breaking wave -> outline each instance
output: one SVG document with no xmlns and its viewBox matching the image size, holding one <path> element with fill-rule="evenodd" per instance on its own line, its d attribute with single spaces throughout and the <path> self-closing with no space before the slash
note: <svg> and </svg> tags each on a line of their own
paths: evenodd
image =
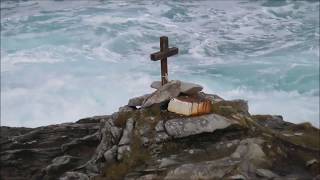
<svg viewBox="0 0 320 180">
<path fill-rule="evenodd" d="M 112 113 L 120 106 L 126 104 L 130 97 L 153 91 L 149 86 L 152 81 L 159 79 L 159 63 L 149 61 L 149 54 L 159 50 L 159 37 L 165 35 L 169 37 L 170 45 L 179 47 L 180 55 L 169 59 L 169 78 L 194 82 L 204 85 L 207 92 L 216 93 L 228 99 L 240 98 L 249 100 L 250 113 L 282 114 L 286 120 L 293 122 L 308 121 L 319 127 L 319 1 L 195 1 L 185 2 L 131 1 L 48 1 L 38 0 L 36 1 L 1 1 L 1 125 L 34 127 L 43 125 L 73 121 L 86 116 Z"/>
</svg>

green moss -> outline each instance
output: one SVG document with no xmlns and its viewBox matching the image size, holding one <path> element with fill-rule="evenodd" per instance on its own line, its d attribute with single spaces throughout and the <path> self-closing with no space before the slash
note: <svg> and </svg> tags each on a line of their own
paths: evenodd
<svg viewBox="0 0 320 180">
<path fill-rule="evenodd" d="M 265 121 L 269 119 L 272 119 L 272 116 L 270 115 L 252 115 L 251 117 L 257 121 Z"/>
<path fill-rule="evenodd" d="M 302 123 L 300 124 L 296 124 L 298 125 L 293 124 L 285 129 L 286 130 L 282 131 L 280 137 L 284 140 L 296 145 L 312 149 L 320 150 L 320 130 L 314 127 L 309 123 Z M 288 134 L 292 136 L 286 136 L 282 134 Z M 298 135 L 294 133 L 299 133 L 299 135 Z"/>
<path fill-rule="evenodd" d="M 154 129 L 157 123 L 160 118 L 160 108 L 155 106 L 146 109 L 142 109 L 134 111 L 124 112 L 120 112 L 114 122 L 115 126 L 125 128 L 128 119 L 131 118 L 135 121 L 135 129 L 133 133 L 131 141 L 130 146 L 131 151 L 124 155 L 122 160 L 113 164 L 106 164 L 106 166 L 102 177 L 97 177 L 94 179 L 109 180 L 115 180 L 124 179 L 125 176 L 136 168 L 145 164 L 151 157 L 151 156 L 147 150 L 143 145 L 139 132 L 142 128 L 149 127 L 150 129 Z M 151 130 L 150 132 L 156 132 Z"/>
<path fill-rule="evenodd" d="M 217 102 L 212 104 L 211 112 L 224 116 L 229 117 L 233 115 L 234 114 L 239 113 L 248 114 L 246 107 L 243 106 L 245 106 L 244 102 L 240 101 L 220 101 L 222 102 Z"/>
<path fill-rule="evenodd" d="M 231 106 L 220 106 L 220 114 L 227 117 L 232 116 L 230 115 L 234 114 L 238 112 Z"/>
<path fill-rule="evenodd" d="M 241 127 L 246 128 L 244 127 L 249 128 L 251 125 L 250 121 L 251 123 L 250 119 L 249 121 L 247 117 L 239 115 L 233 115 L 232 118 L 237 121 L 238 121 L 241 126 Z"/>
<path fill-rule="evenodd" d="M 154 105 L 150 107 L 146 109 L 145 109 L 141 112 L 145 113 L 143 114 L 148 117 L 148 116 L 151 117 L 149 116 L 156 117 L 160 117 L 161 114 L 160 105 Z"/>
<path fill-rule="evenodd" d="M 304 132 L 304 134 L 302 135 L 296 136 L 298 135 L 287 136 L 283 136 L 282 134 L 282 139 L 296 145 L 312 149 L 320 150 L 320 140 L 319 133 L 317 133 L 310 131 L 312 132 Z M 290 134 L 290 133 L 294 134 L 291 132 L 282 132 L 285 133 Z"/>
<path fill-rule="evenodd" d="M 299 146 L 313 150 L 320 150 L 320 130 L 314 127 L 309 123 L 305 123 L 299 124 L 298 125 L 292 124 L 279 132 L 275 131 L 270 128 L 265 127 L 260 125 L 254 121 L 249 118 L 247 118 L 247 122 L 258 130 L 254 132 L 265 133 L 269 135 L 274 138 L 278 139 L 284 142 L 287 142 L 294 145 Z M 257 116 L 252 116 L 254 120 L 264 120 L 270 116 L 268 115 L 261 115 Z M 294 133 L 299 133 L 299 135 L 298 135 Z"/>
<path fill-rule="evenodd" d="M 123 179 L 126 175 L 137 167 L 142 166 L 151 158 L 151 155 L 150 155 L 145 147 L 143 147 L 142 142 L 139 136 L 140 135 L 134 134 L 132 137 L 131 146 L 130 144 L 131 150 L 129 153 L 124 155 L 122 160 L 121 161 L 106 167 L 105 169 L 104 176 L 102 179 L 109 180 L 116 180 Z"/>
<path fill-rule="evenodd" d="M 294 132 L 297 131 L 307 131 L 318 132 L 319 134 L 319 129 L 316 128 L 311 125 L 311 123 L 307 122 L 303 122 L 305 123 L 302 123 L 290 126 L 288 129 L 289 130 Z"/>
<path fill-rule="evenodd" d="M 181 147 L 178 146 L 180 145 L 174 142 L 170 142 L 170 141 L 168 142 L 164 142 L 162 145 L 161 152 L 164 157 L 167 156 L 171 155 L 172 154 L 178 153 L 179 152 Z"/>
<path fill-rule="evenodd" d="M 127 120 L 128 120 L 131 116 L 132 118 L 134 113 L 130 111 L 128 112 L 120 112 L 114 122 L 115 126 L 122 128 L 125 128 Z"/>
</svg>

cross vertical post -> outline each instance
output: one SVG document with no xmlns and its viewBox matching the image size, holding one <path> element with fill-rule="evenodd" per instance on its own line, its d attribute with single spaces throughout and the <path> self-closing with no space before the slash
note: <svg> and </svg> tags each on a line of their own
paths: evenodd
<svg viewBox="0 0 320 180">
<path fill-rule="evenodd" d="M 167 57 L 165 56 L 163 58 L 162 56 L 161 63 L 161 79 L 162 85 L 166 84 L 168 81 L 168 72 L 167 61 Z M 168 37 L 164 36 L 160 37 L 160 52 L 164 53 L 165 55 L 166 53 L 168 49 Z"/>
<path fill-rule="evenodd" d="M 163 85 L 167 83 L 168 81 L 168 75 L 167 58 L 169 57 L 178 54 L 179 49 L 175 47 L 169 48 L 168 41 L 168 37 L 164 36 L 160 37 L 160 51 L 155 53 L 153 53 L 150 55 L 150 59 L 153 61 L 161 60 L 161 84 Z"/>
</svg>

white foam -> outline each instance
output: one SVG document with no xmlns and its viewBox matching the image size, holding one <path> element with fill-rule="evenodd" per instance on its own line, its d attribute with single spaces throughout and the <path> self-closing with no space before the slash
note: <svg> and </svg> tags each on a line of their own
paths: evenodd
<svg viewBox="0 0 320 180">
<path fill-rule="evenodd" d="M 97 1 L 37 1 L 1 1 L 1 39 L 1 72 L 2 84 L 1 91 L 1 115 L 2 125 L 21 126 L 34 126 L 73 121 L 86 116 L 113 113 L 130 98 L 150 91 L 149 85 L 151 81 L 159 79 L 159 62 L 150 62 L 150 53 L 159 51 L 159 36 L 168 35 L 170 46 L 179 46 L 180 56 L 169 58 L 169 74 L 171 79 L 180 79 L 206 85 L 206 89 L 229 99 L 237 98 L 248 99 L 251 113 L 284 114 L 286 120 L 297 122 L 308 120 L 317 125 L 319 101 L 314 101 L 319 95 L 318 84 L 311 79 L 319 74 L 319 45 L 316 40 L 319 35 L 319 21 L 314 15 L 319 9 L 319 2 L 289 1 L 280 6 L 266 6 L 267 1 L 197 1 L 180 2 L 144 1 L 139 2 Z M 247 88 L 238 88 L 239 84 Z"/>
<path fill-rule="evenodd" d="M 286 121 L 296 123 L 307 122 L 311 122 L 314 126 L 319 127 L 320 116 L 319 109 L 319 96 L 312 95 L 308 96 L 302 95 L 295 91 L 291 92 L 277 91 L 270 91 L 264 92 L 262 91 L 258 92 L 254 92 L 245 88 L 238 88 L 233 90 L 227 91 L 214 91 L 207 86 L 205 89 L 211 93 L 215 93 L 229 100 L 234 99 L 244 99 L 248 100 L 249 108 L 249 112 L 252 114 L 261 114 L 282 115 Z"/>
<path fill-rule="evenodd" d="M 80 118 L 97 115 L 108 114 L 117 111 L 117 108 L 126 104 L 129 98 L 149 92 L 151 88 L 142 89 L 139 87 L 148 87 L 152 80 L 147 76 L 141 73 L 138 73 L 132 76 L 129 74 L 110 74 L 107 76 L 99 76 L 95 78 L 79 78 L 71 75 L 65 76 L 56 75 L 55 77 L 49 76 L 46 78 L 44 83 L 35 84 L 32 88 L 12 88 L 2 89 L 1 107 L 2 107 L 1 119 L 6 121 L 2 121 L 1 125 L 14 126 L 21 126 L 34 127 L 44 125 L 75 121 Z"/>
</svg>

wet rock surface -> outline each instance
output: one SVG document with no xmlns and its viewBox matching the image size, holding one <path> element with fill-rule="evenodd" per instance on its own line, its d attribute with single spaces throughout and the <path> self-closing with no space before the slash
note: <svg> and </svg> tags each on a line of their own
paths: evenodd
<svg viewBox="0 0 320 180">
<path fill-rule="evenodd" d="M 200 93 L 202 97 L 212 101 L 212 112 L 208 114 L 199 116 L 183 116 L 162 110 L 155 104 L 140 109 L 127 106 L 121 107 L 119 111 L 111 115 L 99 116 L 82 119 L 74 123 L 67 123 L 35 128 L 21 128 L 1 127 L 1 179 L 61 179 L 65 180 L 78 179 L 86 180 L 91 179 L 173 179 L 305 179 L 313 179 L 320 175 L 320 147 L 319 130 L 308 123 L 296 124 L 285 122 L 281 116 L 265 115 L 249 115 L 247 101 L 239 100 L 227 101 L 216 95 Z M 161 102 L 150 95 L 139 97 L 131 101 L 131 105 L 139 106 L 142 101 L 146 103 L 146 96 L 154 102 Z M 178 93 L 166 94 L 165 100 L 170 99 Z M 179 86 L 177 82 L 173 86 Z"/>
</svg>

